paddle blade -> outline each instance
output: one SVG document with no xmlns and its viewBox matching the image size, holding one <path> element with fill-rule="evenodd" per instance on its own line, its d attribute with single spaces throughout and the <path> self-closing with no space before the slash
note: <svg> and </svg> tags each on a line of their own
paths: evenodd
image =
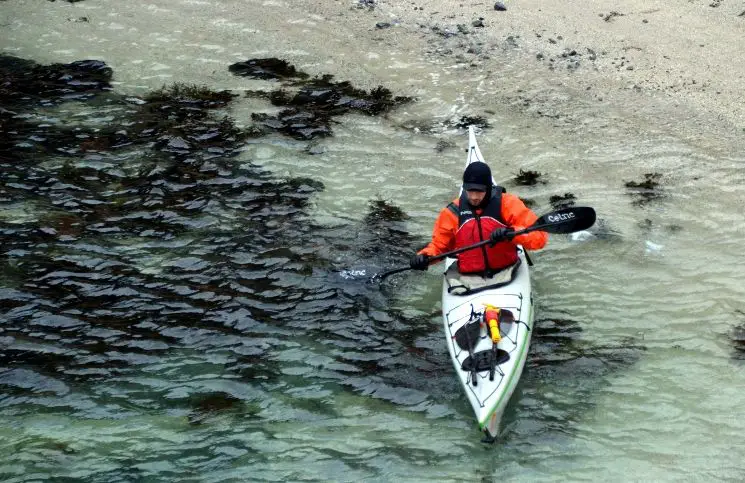
<svg viewBox="0 0 745 483">
<path fill-rule="evenodd" d="M 480 338 L 480 326 L 479 322 L 472 322 L 463 326 L 455 332 L 454 338 L 461 349 L 471 351 L 476 345 Z"/>
<path fill-rule="evenodd" d="M 511 323 L 515 321 L 514 315 L 510 310 L 504 309 L 500 309 L 499 314 L 499 322 L 502 323 Z"/>
<path fill-rule="evenodd" d="M 594 209 L 590 207 L 570 207 L 545 214 L 538 219 L 530 229 L 536 229 L 550 233 L 557 234 L 564 234 L 584 230 L 592 226 L 595 222 L 596 218 L 596 214 Z"/>
<path fill-rule="evenodd" d="M 510 355 L 505 350 L 499 349 L 495 351 L 489 349 L 477 352 L 465 359 L 461 365 L 462 370 L 469 372 L 473 371 L 480 372 L 490 370 L 493 362 L 497 365 L 502 364 L 510 359 Z"/>
<path fill-rule="evenodd" d="M 405 271 L 411 270 L 411 267 L 402 267 L 384 272 L 380 274 L 375 274 L 370 278 L 369 283 L 380 283 L 384 280 L 391 275 Z"/>
</svg>

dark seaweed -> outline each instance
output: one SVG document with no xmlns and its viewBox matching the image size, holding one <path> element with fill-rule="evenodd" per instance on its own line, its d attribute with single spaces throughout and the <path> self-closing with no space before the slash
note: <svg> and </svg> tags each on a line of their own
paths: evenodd
<svg viewBox="0 0 745 483">
<path fill-rule="evenodd" d="M 285 107 L 276 115 L 255 113 L 251 116 L 258 128 L 266 132 L 276 131 L 296 139 L 305 140 L 331 136 L 333 134 L 332 127 L 337 117 L 352 112 L 357 112 L 372 116 L 384 114 L 399 105 L 412 101 L 409 97 L 394 96 L 389 89 L 379 86 L 369 91 L 357 88 L 347 81 L 336 82 L 330 74 L 309 79 L 307 74 L 297 72 L 293 66 L 282 60 L 280 64 L 283 75 L 274 75 L 273 79 L 284 81 L 281 88 L 268 92 L 246 91 L 246 95 L 268 98 L 274 106 Z M 237 75 L 245 75 L 246 69 L 252 62 L 267 61 L 267 59 L 254 59 L 232 65 L 229 70 Z"/>
<path fill-rule="evenodd" d="M 268 80 L 305 79 L 309 77 L 306 73 L 299 71 L 285 60 L 274 58 L 258 58 L 236 63 L 229 67 L 229 71 L 236 75 L 259 79 Z"/>
<path fill-rule="evenodd" d="M 466 129 L 470 126 L 474 126 L 482 129 L 486 129 L 490 127 L 490 125 L 485 117 L 476 115 L 474 116 L 465 115 L 460 118 L 452 123 L 453 127 Z"/>
<path fill-rule="evenodd" d="M 569 207 L 574 206 L 576 198 L 574 194 L 570 193 L 566 193 L 563 195 L 553 195 L 549 198 L 549 202 L 554 209 L 560 209 Z"/>
<path fill-rule="evenodd" d="M 731 343 L 734 350 L 733 358 L 737 360 L 745 360 L 745 322 L 743 322 L 733 328 L 730 335 Z M 739 309 L 734 311 L 740 320 L 745 318 L 745 312 Z"/>
<path fill-rule="evenodd" d="M 519 172 L 514 178 L 515 183 L 519 185 L 529 186 L 536 185 L 539 181 L 544 182 L 540 179 L 542 175 L 539 171 L 526 170 L 522 170 L 521 168 Z"/>
<path fill-rule="evenodd" d="M 633 204 L 640 206 L 646 205 L 648 203 L 662 198 L 666 196 L 664 192 L 661 191 L 661 186 L 660 181 L 663 176 L 659 173 L 645 173 L 645 180 L 641 182 L 629 181 L 625 182 L 625 186 L 630 190 L 630 194 L 636 198 Z"/>
<path fill-rule="evenodd" d="M 1 57 L 0 207 L 6 214 L 16 210 L 29 216 L 0 218 L 0 319 L 0 384 L 5 394 L 36 401 L 35 394 L 81 394 L 98 383 L 115 393 L 123 380 L 184 350 L 202 365 L 219 365 L 218 376 L 252 386 L 285 378 L 274 354 L 296 339 L 328 346 L 330 357 L 354 369 L 354 376 L 377 372 L 369 359 L 356 357 L 358 347 L 374 348 L 381 361 L 402 350 L 401 343 L 369 329 L 371 323 L 385 319 L 385 304 L 375 309 L 368 285 L 337 280 L 339 265 L 354 260 L 399 260 L 412 251 L 413 240 L 403 224 L 407 214 L 384 200 L 372 200 L 366 225 L 358 231 L 349 227 L 323 227 L 310 222 L 306 213 L 313 195 L 325 187 L 309 178 L 278 178 L 237 156 L 246 140 L 262 135 L 257 129 L 240 130 L 230 117 L 216 116 L 214 110 L 229 106 L 235 94 L 182 83 L 165 86 L 139 98 L 120 96 L 110 88 L 111 69 L 99 60 L 42 66 L 24 59 Z M 194 387 L 180 397 L 161 398 L 157 393 L 128 391 L 126 407 L 108 401 L 105 407 L 121 412 L 181 407 L 193 424 L 222 411 L 251 411 L 250 401 L 224 392 L 205 393 Z M 381 87 L 365 99 L 320 99 L 302 88 L 287 98 L 300 106 L 324 109 L 336 116 L 353 108 L 375 115 L 394 97 Z M 39 108 L 72 109 L 83 102 L 94 120 L 103 108 L 110 120 L 94 128 L 79 117 L 56 121 L 37 114 Z M 343 386 L 364 393 L 364 383 L 350 383 Z M 297 402 L 305 407 L 322 408 L 320 402 Z"/>
</svg>

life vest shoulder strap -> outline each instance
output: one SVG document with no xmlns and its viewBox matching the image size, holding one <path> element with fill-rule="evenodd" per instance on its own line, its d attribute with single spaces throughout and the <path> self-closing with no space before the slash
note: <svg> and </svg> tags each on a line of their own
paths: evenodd
<svg viewBox="0 0 745 483">
<path fill-rule="evenodd" d="M 458 205 L 454 202 L 452 202 L 447 205 L 447 209 L 448 209 L 457 217 L 459 216 L 460 212 Z"/>
<path fill-rule="evenodd" d="M 502 194 L 506 192 L 505 188 L 501 186 L 495 185 L 492 190 L 492 197 L 495 198 L 496 203 L 495 204 L 497 208 L 494 214 L 498 221 L 505 225 L 508 225 L 503 218 L 501 213 L 502 205 Z"/>
</svg>

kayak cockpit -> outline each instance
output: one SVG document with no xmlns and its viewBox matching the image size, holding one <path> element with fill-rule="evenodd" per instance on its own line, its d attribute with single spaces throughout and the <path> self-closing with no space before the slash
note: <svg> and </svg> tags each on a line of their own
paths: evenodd
<svg viewBox="0 0 745 483">
<path fill-rule="evenodd" d="M 495 289 L 509 285 L 516 278 L 521 262 L 520 258 L 516 263 L 497 272 L 488 276 L 481 274 L 463 274 L 459 272 L 457 260 L 449 265 L 444 275 L 447 292 L 452 295 L 468 295 L 480 292 L 486 290 Z"/>
</svg>

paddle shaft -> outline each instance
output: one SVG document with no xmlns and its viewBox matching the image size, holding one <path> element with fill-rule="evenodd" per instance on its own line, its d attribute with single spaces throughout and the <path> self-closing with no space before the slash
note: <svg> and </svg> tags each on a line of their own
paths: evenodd
<svg viewBox="0 0 745 483">
<path fill-rule="evenodd" d="M 535 224 L 513 233 L 512 238 L 517 236 L 535 231 L 545 231 L 549 233 L 564 234 L 578 231 L 586 229 L 593 225 L 596 219 L 596 215 L 594 209 L 587 207 L 574 207 L 558 210 L 544 215 L 537 219 Z M 429 261 L 438 261 L 448 257 L 492 243 L 491 239 L 487 239 L 471 245 L 430 257 Z M 376 277 L 380 282 L 391 275 L 412 269 L 412 267 L 401 267 L 384 273 Z"/>
<path fill-rule="evenodd" d="M 488 244 L 492 243 L 490 239 L 487 239 L 472 245 L 453 250 L 439 255 L 428 258 L 432 263 L 458 254 L 463 252 L 481 247 Z M 391 275 L 412 269 L 412 267 L 402 267 L 385 272 L 378 277 L 378 280 L 382 282 L 386 278 Z M 519 231 L 515 233 L 515 236 L 541 229 L 544 225 L 535 225 Z"/>
<path fill-rule="evenodd" d="M 467 251 L 487 245 L 493 242 L 489 239 L 471 245 L 457 249 L 435 256 L 429 258 L 430 261 L 438 261 L 451 256 Z M 533 225 L 524 229 L 515 232 L 513 237 L 527 233 L 541 230 L 554 225 L 550 224 L 542 224 L 540 225 Z"/>
</svg>

